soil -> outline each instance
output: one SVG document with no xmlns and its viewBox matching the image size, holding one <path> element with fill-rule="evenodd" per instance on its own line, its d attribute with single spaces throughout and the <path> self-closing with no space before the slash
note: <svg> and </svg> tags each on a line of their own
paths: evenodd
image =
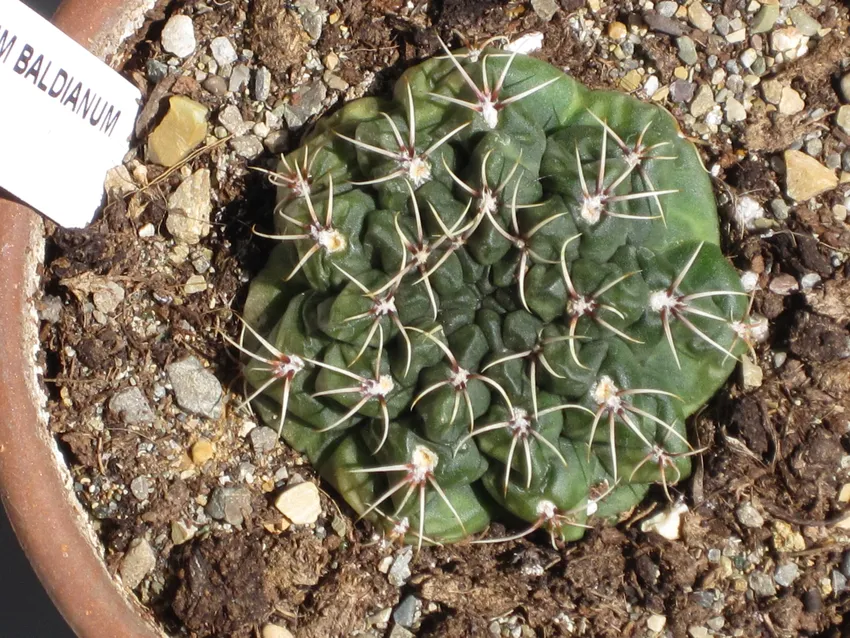
<svg viewBox="0 0 850 638">
<path fill-rule="evenodd" d="M 247 283 L 264 262 L 271 244 L 250 232 L 269 217 L 275 195 L 262 174 L 246 168 L 274 166 L 269 150 L 248 162 L 223 143 L 211 143 L 176 171 L 144 162 L 143 143 L 173 94 L 185 94 L 217 110 L 234 102 L 249 120 L 265 109 L 246 94 L 213 96 L 198 79 L 195 56 L 174 66 L 160 83 L 151 82 L 147 61 L 171 59 L 160 47 L 161 26 L 174 12 L 192 15 L 200 49 L 222 34 L 272 72 L 272 94 L 264 104 L 298 103 L 288 88 L 303 85 L 310 70 L 303 65 L 311 45 L 320 61 L 333 52 L 342 60 L 336 74 L 349 88 L 330 90 L 322 112 L 360 94 L 383 94 L 406 67 L 437 52 L 435 33 L 449 39 L 455 29 L 471 40 L 536 31 L 544 33 L 542 56 L 593 88 L 617 88 L 620 65 L 614 57 L 600 57 L 610 22 L 640 25 L 642 8 L 629 2 L 589 7 L 579 0 L 562 0 L 548 23 L 528 3 L 456 0 L 429 3 L 392 0 L 313 3 L 327 20 L 315 45 L 303 36 L 301 4 L 273 0 L 229 0 L 221 3 L 161 2 L 113 62 L 142 89 L 146 103 L 127 165 L 137 186 L 130 193 L 111 195 L 96 221 L 80 232 L 47 225 L 48 249 L 41 302 L 44 385 L 49 395 L 50 426 L 67 458 L 79 499 L 90 513 L 108 568 L 117 574 L 132 540 L 146 538 L 158 561 L 134 592 L 173 636 L 254 637 L 271 622 L 302 638 L 409 635 L 388 614 L 411 594 L 422 604 L 410 631 L 417 636 L 651 636 L 652 616 L 663 617 L 668 636 L 850 636 L 845 576 L 850 576 L 850 486 L 850 261 L 850 226 L 832 212 L 849 192 L 846 184 L 806 203 L 792 204 L 788 215 L 752 232 L 734 223 L 738 199 L 748 194 L 763 205 L 784 195 L 780 152 L 815 131 L 823 143 L 823 154 L 846 151 L 850 140 L 829 117 L 841 105 L 835 88 L 850 55 L 847 8 L 832 0 L 800 4 L 832 30 L 801 59 L 766 71 L 806 95 L 806 110 L 783 117 L 756 103 L 745 122 L 704 135 L 699 142 L 706 166 L 714 168 L 726 252 L 738 268 L 758 275 L 753 311 L 770 319 L 769 337 L 755 351 L 762 383 L 746 387 L 739 373 L 691 423 L 694 440 L 707 447 L 692 476 L 673 490 L 688 506 L 677 541 L 641 531 L 639 521 L 669 506 L 660 489 L 618 526 L 592 530 L 583 541 L 552 549 L 540 537 L 495 546 L 465 545 L 424 549 L 414 557 L 403 585 L 391 584 L 385 568 L 406 551 L 375 539 L 342 502 L 322 493 L 322 514 L 315 526 L 288 526 L 273 506 L 274 496 L 286 485 L 317 478 L 303 458 L 283 445 L 259 451 L 250 439 L 253 416 L 239 410 L 239 366 L 219 332 L 235 337 Z M 196 246 L 181 249 L 165 228 L 167 198 L 188 174 L 205 167 L 215 175 L 213 231 Z M 164 368 L 189 355 L 197 356 L 234 395 L 218 419 L 187 414 L 177 405 Z M 680 65 L 674 39 L 658 35 L 635 47 L 634 58 L 654 67 L 666 86 Z M 250 495 L 239 524 L 213 519 L 204 510 L 216 488 L 242 485 Z M 107 407 L 113 395 L 131 386 L 139 387 L 156 415 L 153 423 L 129 424 Z M 701 65 L 691 68 L 694 83 L 711 84 L 708 55 L 717 55 L 719 69 L 746 47 L 706 39 L 694 30 Z M 115 309 L 103 312 L 91 298 L 92 282 L 112 282 L 125 292 Z M 787 274 L 796 282 L 815 272 L 820 278 L 812 287 L 786 291 L 772 284 Z M 791 584 L 775 585 L 774 570 L 793 562 L 800 571 Z M 711 3 L 713 16 L 745 13 L 743 2 Z M 191 451 L 201 438 L 213 443 L 213 457 L 200 463 Z M 283 149 L 293 149 L 310 125 L 283 132 Z M 175 522 L 197 527 L 189 541 L 174 535 Z M 200 273 L 207 289 L 189 294 L 183 285 Z M 682 122 L 688 119 L 688 105 L 665 103 Z M 755 522 L 739 514 L 742 504 L 761 513 Z M 773 587 L 753 587 L 762 576 Z M 821 118 L 805 115 L 822 108 Z"/>
</svg>

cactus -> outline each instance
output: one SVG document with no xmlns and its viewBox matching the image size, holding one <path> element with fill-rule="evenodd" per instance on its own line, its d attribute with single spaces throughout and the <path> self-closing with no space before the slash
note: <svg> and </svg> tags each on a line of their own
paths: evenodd
<svg viewBox="0 0 850 638">
<path fill-rule="evenodd" d="M 240 343 L 253 408 L 314 466 L 358 514 L 394 538 L 415 544 L 456 542 L 481 532 L 495 519 L 520 530 L 513 539 L 542 528 L 554 541 L 580 538 L 592 518 L 613 519 L 636 504 L 656 482 L 665 489 L 689 474 L 693 450 L 684 423 L 721 386 L 751 339 L 746 295 L 719 247 L 719 225 L 710 182 L 697 153 L 664 110 L 613 91 L 591 91 L 543 61 L 493 48 L 450 51 L 441 43 L 444 53 L 405 71 L 389 100 L 363 98 L 320 120 L 299 149 L 284 157 L 271 179 L 279 187 L 271 239 L 276 242 L 266 267 L 251 284 Z"/>
</svg>

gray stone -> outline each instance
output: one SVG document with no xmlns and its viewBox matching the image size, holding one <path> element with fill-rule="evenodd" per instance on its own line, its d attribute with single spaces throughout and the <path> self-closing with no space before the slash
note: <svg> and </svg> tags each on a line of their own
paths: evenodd
<svg viewBox="0 0 850 638">
<path fill-rule="evenodd" d="M 794 25 L 802 35 L 809 37 L 817 35 L 821 28 L 820 23 L 809 15 L 801 8 L 797 7 L 789 11 L 788 15 Z"/>
<path fill-rule="evenodd" d="M 268 427 L 255 427 L 249 434 L 250 441 L 255 454 L 260 455 L 268 453 L 272 451 L 278 442 L 278 435 L 276 431 Z"/>
<path fill-rule="evenodd" d="M 843 102 L 850 103 L 850 73 L 845 73 L 847 74 L 843 75 L 839 83 L 839 88 L 838 93 Z"/>
<path fill-rule="evenodd" d="M 751 26 L 751 33 L 755 34 L 764 33 L 772 29 L 779 17 L 780 11 L 780 7 L 775 4 L 763 4 L 754 17 Z"/>
<path fill-rule="evenodd" d="M 114 281 L 109 280 L 105 280 L 97 288 L 92 291 L 92 298 L 94 306 L 101 312 L 105 314 L 110 314 L 114 312 L 125 298 L 125 293 L 124 288 Z"/>
<path fill-rule="evenodd" d="M 679 21 L 670 17 L 666 17 L 662 14 L 651 11 L 648 11 L 643 14 L 643 18 L 649 28 L 653 31 L 677 37 L 686 34 L 686 27 Z"/>
<path fill-rule="evenodd" d="M 196 244 L 210 232 L 210 215 L 212 210 L 211 195 L 210 173 L 209 169 L 200 169 L 183 181 L 169 198 L 167 202 L 168 214 L 166 221 L 166 228 L 177 241 L 186 244 Z"/>
<path fill-rule="evenodd" d="M 764 524 L 764 520 L 762 516 L 750 502 L 744 502 L 737 507 L 735 513 L 739 522 L 746 527 L 753 528 L 761 528 Z"/>
<path fill-rule="evenodd" d="M 836 125 L 846 134 L 850 135 L 850 105 L 842 105 L 838 110 L 836 117 Z"/>
<path fill-rule="evenodd" d="M 726 119 L 730 122 L 740 122 L 746 120 L 746 111 L 742 103 L 731 96 L 726 102 L 725 106 L 726 112 Z"/>
<path fill-rule="evenodd" d="M 392 613 L 392 617 L 395 622 L 403 627 L 409 628 L 414 625 L 417 616 L 421 608 L 421 602 L 413 595 L 408 595 L 402 600 Z"/>
<path fill-rule="evenodd" d="M 839 568 L 844 576 L 850 578 L 850 550 L 845 550 L 842 556 Z"/>
<path fill-rule="evenodd" d="M 388 579 L 391 584 L 397 587 L 403 586 L 411 575 L 411 571 L 409 566 L 413 556 L 413 546 L 406 546 L 397 553 L 388 572 Z"/>
<path fill-rule="evenodd" d="M 825 159 L 825 164 L 828 168 L 833 169 L 837 169 L 841 167 L 841 155 L 837 153 L 828 153 Z"/>
<path fill-rule="evenodd" d="M 252 513 L 251 494 L 249 490 L 243 487 L 226 486 L 216 488 L 212 493 L 205 509 L 206 513 L 215 520 L 222 520 L 234 526 L 242 525 L 244 518 Z"/>
<path fill-rule="evenodd" d="M 399 625 L 394 625 L 390 633 L 388 638 L 415 638 L 415 634 L 406 629 Z"/>
<path fill-rule="evenodd" d="M 730 30 L 730 22 L 729 18 L 722 14 L 720 14 L 715 18 L 714 25 L 715 29 L 719 35 L 725 37 L 729 34 Z"/>
<path fill-rule="evenodd" d="M 147 476 L 139 476 L 130 481 L 130 491 L 137 500 L 142 501 L 146 500 L 153 490 L 153 482 Z"/>
<path fill-rule="evenodd" d="M 776 587 L 772 579 L 768 575 L 761 571 L 754 571 L 749 575 L 748 580 L 749 587 L 757 597 L 763 598 L 773 596 L 776 594 Z"/>
<path fill-rule="evenodd" d="M 148 541 L 143 538 L 137 538 L 132 541 L 128 550 L 122 558 L 119 567 L 119 573 L 125 586 L 132 590 L 139 586 L 143 579 L 153 570 L 156 565 L 156 554 Z"/>
<path fill-rule="evenodd" d="M 823 150 L 823 144 L 822 140 L 818 138 L 813 139 L 809 140 L 805 143 L 805 152 L 810 155 L 815 157 L 820 156 Z"/>
<path fill-rule="evenodd" d="M 774 575 L 774 579 L 778 585 L 785 587 L 789 587 L 796 579 L 799 575 L 799 568 L 796 563 L 787 563 L 776 568 Z"/>
<path fill-rule="evenodd" d="M 142 423 L 152 423 L 155 419 L 155 415 L 150 406 L 146 397 L 138 387 L 134 386 L 130 386 L 125 389 L 120 391 L 112 396 L 109 402 L 108 407 L 111 412 L 118 415 L 126 425 L 134 425 Z"/>
<path fill-rule="evenodd" d="M 702 84 L 696 92 L 696 95 L 690 107 L 690 111 L 693 116 L 698 118 L 704 116 L 714 108 L 715 104 L 713 93 L 711 87 L 706 84 Z"/>
<path fill-rule="evenodd" d="M 45 294 L 39 302 L 38 307 L 39 318 L 48 323 L 54 324 L 60 321 L 64 306 L 63 302 L 59 297 Z"/>
<path fill-rule="evenodd" d="M 669 0 L 664 0 L 656 6 L 658 13 L 665 17 L 671 18 L 676 12 L 679 6 L 676 2 Z"/>
<path fill-rule="evenodd" d="M 190 356 L 185 359 L 168 365 L 166 371 L 174 391 L 178 405 L 187 412 L 215 419 L 221 415 L 224 401 L 221 385 L 214 375 L 203 367 L 202 363 L 194 356 Z"/>
<path fill-rule="evenodd" d="M 218 65 L 223 66 L 235 63 L 238 59 L 238 55 L 232 43 L 227 37 L 220 36 L 213 39 L 210 44 L 211 53 Z"/>
<path fill-rule="evenodd" d="M 841 166 L 842 170 L 846 171 L 850 171 L 850 150 L 847 150 L 842 153 Z"/>
<path fill-rule="evenodd" d="M 816 588 L 811 588 L 804 593 L 802 600 L 805 610 L 809 613 L 819 613 L 823 607 L 822 597 L 820 591 Z"/>
<path fill-rule="evenodd" d="M 146 64 L 146 76 L 149 81 L 155 84 L 161 81 L 168 73 L 168 66 L 159 60 L 151 59 Z"/>
<path fill-rule="evenodd" d="M 250 71 L 248 66 L 244 64 L 237 64 L 232 71 L 229 80 L 228 88 L 230 92 L 237 93 L 247 86 L 250 76 Z"/>
<path fill-rule="evenodd" d="M 770 206 L 774 216 L 778 220 L 784 220 L 788 218 L 789 214 L 789 206 L 784 200 L 777 198 L 770 201 Z"/>
<path fill-rule="evenodd" d="M 202 87 L 211 94 L 215 96 L 222 96 L 226 94 L 228 88 L 226 80 L 220 76 L 216 75 L 211 75 L 202 83 Z"/>
<path fill-rule="evenodd" d="M 686 65 L 692 65 L 696 64 L 698 60 L 697 53 L 694 41 L 688 36 L 681 36 L 676 39 L 679 57 Z"/>
<path fill-rule="evenodd" d="M 681 103 L 689 102 L 693 98 L 696 87 L 694 83 L 683 80 L 677 80 L 670 84 L 670 97 L 674 102 Z"/>
<path fill-rule="evenodd" d="M 831 574 L 831 582 L 834 595 L 838 596 L 844 592 L 847 588 L 847 577 L 838 570 L 833 570 Z"/>
<path fill-rule="evenodd" d="M 551 20 L 560 8 L 558 4 L 555 0 L 531 0 L 532 7 L 536 14 L 543 20 L 547 22 Z"/>
<path fill-rule="evenodd" d="M 752 73 L 760 77 L 765 73 L 767 68 L 765 58 L 762 56 L 758 56 L 751 66 Z"/>
<path fill-rule="evenodd" d="M 323 82 L 316 81 L 301 90 L 297 96 L 297 101 L 293 98 L 294 104 L 287 104 L 283 106 L 283 116 L 289 128 L 297 128 L 305 124 L 310 117 L 319 113 L 322 109 L 324 100 L 327 94 L 327 88 Z"/>
<path fill-rule="evenodd" d="M 259 138 L 253 135 L 244 135 L 239 137 L 233 138 L 230 142 L 231 147 L 237 155 L 248 160 L 253 159 L 260 155 L 263 151 L 263 143 Z"/>
<path fill-rule="evenodd" d="M 265 101 L 269 98 L 271 89 L 271 73 L 268 68 L 262 66 L 257 69 L 254 78 L 253 91 L 254 99 L 261 101 Z"/>
<path fill-rule="evenodd" d="M 715 596 L 713 591 L 703 590 L 692 592 L 691 597 L 692 601 L 701 607 L 708 609 L 712 607 L 715 601 Z"/>
<path fill-rule="evenodd" d="M 301 19 L 303 28 L 310 36 L 313 41 L 318 41 L 321 36 L 325 19 L 325 13 L 320 11 L 312 11 L 303 15 Z"/>
<path fill-rule="evenodd" d="M 713 28 L 713 19 L 701 2 L 697 1 L 688 6 L 688 17 L 691 23 L 697 28 L 706 32 L 710 32 Z"/>
<path fill-rule="evenodd" d="M 191 17 L 184 15 L 174 15 L 168 20 L 163 28 L 161 35 L 161 43 L 164 50 L 180 58 L 185 58 L 191 55 L 194 51 L 196 47 L 196 41 L 194 31 L 194 27 Z"/>
<path fill-rule="evenodd" d="M 219 112 L 218 119 L 220 124 L 230 133 L 237 136 L 246 134 L 250 127 L 243 119 L 239 108 L 234 105 L 227 105 Z"/>
</svg>

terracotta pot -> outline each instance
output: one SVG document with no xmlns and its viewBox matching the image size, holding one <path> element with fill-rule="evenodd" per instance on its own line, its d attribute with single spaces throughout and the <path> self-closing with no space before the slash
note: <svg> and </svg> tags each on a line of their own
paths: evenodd
<svg viewBox="0 0 850 638">
<path fill-rule="evenodd" d="M 0 498 L 22 546 L 46 590 L 72 629 L 82 638 L 108 637 L 137 638 L 163 638 L 163 634 L 151 623 L 150 616 L 107 571 L 101 558 L 101 548 L 89 525 L 88 518 L 71 491 L 71 477 L 46 424 L 45 397 L 39 386 L 35 357 L 38 347 L 38 322 L 33 300 L 38 290 L 38 267 L 43 257 L 43 225 L 40 217 L 26 206 L 0 198 L 0 324 L 0 456 Z M 140 26 L 145 11 L 153 5 L 154 0 L 64 0 L 53 21 L 70 36 L 103 58 L 116 49 L 121 40 Z"/>
</svg>

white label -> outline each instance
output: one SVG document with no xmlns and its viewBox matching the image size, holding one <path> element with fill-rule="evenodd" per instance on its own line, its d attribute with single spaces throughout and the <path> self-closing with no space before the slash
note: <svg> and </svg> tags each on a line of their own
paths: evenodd
<svg viewBox="0 0 850 638">
<path fill-rule="evenodd" d="M 0 185 L 61 225 L 67 227 L 81 227 L 90 222 L 101 203 L 106 172 L 121 162 L 128 149 L 141 97 L 138 89 L 81 46 L 17 0 L 0 0 Z"/>
</svg>

